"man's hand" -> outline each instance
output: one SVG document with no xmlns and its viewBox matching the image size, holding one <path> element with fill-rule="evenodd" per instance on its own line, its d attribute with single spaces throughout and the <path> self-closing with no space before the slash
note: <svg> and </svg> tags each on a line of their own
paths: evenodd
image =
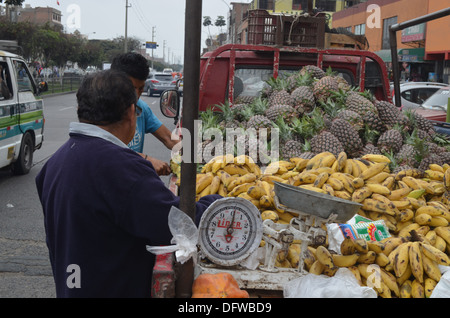
<svg viewBox="0 0 450 318">
<path fill-rule="evenodd" d="M 147 156 L 147 160 L 151 162 L 155 169 L 158 175 L 168 175 L 172 172 L 169 164 L 163 161 Z"/>
</svg>

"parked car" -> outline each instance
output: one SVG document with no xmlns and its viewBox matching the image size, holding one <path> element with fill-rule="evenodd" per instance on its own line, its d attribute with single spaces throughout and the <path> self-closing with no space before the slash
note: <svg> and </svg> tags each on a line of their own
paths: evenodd
<svg viewBox="0 0 450 318">
<path fill-rule="evenodd" d="M 176 89 L 176 80 L 173 78 L 171 73 L 150 73 L 145 83 L 144 89 L 147 93 L 148 96 L 152 96 L 155 94 L 161 95 L 162 92 L 169 89 Z"/>
<path fill-rule="evenodd" d="M 412 109 L 416 109 L 421 106 L 423 102 L 441 88 L 446 86 L 446 84 L 439 83 L 433 82 L 408 82 L 400 84 L 401 100 L 402 110 Z M 394 100 L 394 92 L 392 92 L 393 98 Z M 391 91 L 393 88 L 391 86 Z"/>
<path fill-rule="evenodd" d="M 438 90 L 423 103 L 422 106 L 423 107 L 427 109 L 435 109 L 447 111 L 447 108 L 450 96 L 450 86 L 446 86 Z"/>
</svg>

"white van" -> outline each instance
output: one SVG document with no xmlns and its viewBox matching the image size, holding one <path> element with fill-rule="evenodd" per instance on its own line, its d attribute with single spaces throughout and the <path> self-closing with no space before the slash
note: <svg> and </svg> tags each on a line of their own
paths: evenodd
<svg viewBox="0 0 450 318">
<path fill-rule="evenodd" d="M 0 168 L 10 166 L 14 174 L 27 174 L 31 169 L 33 162 L 33 155 L 34 151 L 42 146 L 43 141 L 44 123 L 43 100 L 35 98 L 39 95 L 40 89 L 36 84 L 32 75 L 24 59 L 16 54 L 0 50 L 0 150 Z"/>
</svg>

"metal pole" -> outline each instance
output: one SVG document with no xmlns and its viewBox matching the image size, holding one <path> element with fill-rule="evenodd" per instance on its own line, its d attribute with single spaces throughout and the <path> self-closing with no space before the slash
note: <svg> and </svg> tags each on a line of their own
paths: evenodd
<svg viewBox="0 0 450 318">
<path fill-rule="evenodd" d="M 125 39 L 124 48 L 124 52 L 127 53 L 128 49 L 127 41 L 128 39 L 128 10 L 129 6 L 128 4 L 128 0 L 126 0 L 126 5 L 125 22 Z"/>
<path fill-rule="evenodd" d="M 418 24 L 424 23 L 433 20 L 446 16 L 450 15 L 450 8 L 446 8 L 411 20 L 389 26 L 390 40 L 391 52 L 393 73 L 394 77 L 394 83 L 395 104 L 397 107 L 401 107 L 400 90 L 400 85 L 399 80 L 400 72 L 398 62 L 397 45 L 396 32 Z"/>
<path fill-rule="evenodd" d="M 182 114 L 183 122 L 183 127 L 189 131 L 189 136 L 184 136 L 185 145 L 189 145 L 191 157 L 189 162 L 184 162 L 181 164 L 180 201 L 180 208 L 195 221 L 195 200 L 196 190 L 195 186 L 196 176 L 196 165 L 195 161 L 196 157 L 196 149 L 194 132 L 196 132 L 195 126 L 195 122 L 198 118 L 199 111 L 198 107 L 199 95 L 200 62 L 201 40 L 202 12 L 202 0 L 186 0 L 185 17 L 185 29 L 190 31 L 185 33 L 184 56 L 184 79 L 183 110 Z M 194 278 L 194 267 L 192 259 L 181 266 L 180 271 L 176 283 L 176 298 L 190 298 L 192 293 L 192 286 Z"/>
</svg>

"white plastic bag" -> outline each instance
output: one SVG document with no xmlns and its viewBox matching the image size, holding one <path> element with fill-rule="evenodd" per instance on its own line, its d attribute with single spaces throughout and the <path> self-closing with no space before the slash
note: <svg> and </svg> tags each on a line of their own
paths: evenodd
<svg viewBox="0 0 450 318">
<path fill-rule="evenodd" d="M 330 277 L 323 275 L 308 274 L 299 278 L 289 281 L 284 287 L 284 298 L 377 298 L 377 294 L 373 288 L 364 286 L 360 286 L 352 272 L 346 268 L 339 268 L 334 276 Z"/>
<path fill-rule="evenodd" d="M 192 257 L 195 263 L 197 259 L 198 230 L 195 224 L 189 216 L 182 211 L 175 207 L 172 207 L 168 216 L 168 222 L 170 230 L 173 236 L 171 243 L 176 245 L 166 246 L 147 246 L 147 251 L 157 255 L 175 252 L 176 260 L 182 264 L 184 263 Z"/>
<path fill-rule="evenodd" d="M 441 278 L 435 287 L 430 297 L 431 298 L 450 298 L 450 266 L 445 266 L 439 265 L 439 269 L 440 269 L 442 275 Z"/>
</svg>

